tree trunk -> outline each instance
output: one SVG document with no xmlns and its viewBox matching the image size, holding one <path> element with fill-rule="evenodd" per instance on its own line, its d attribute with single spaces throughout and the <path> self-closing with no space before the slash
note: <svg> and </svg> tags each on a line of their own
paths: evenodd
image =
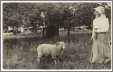
<svg viewBox="0 0 113 72">
<path fill-rule="evenodd" d="M 67 28 L 68 30 L 67 34 L 68 38 L 68 42 L 70 42 L 70 27 Z"/>
<path fill-rule="evenodd" d="M 55 25 L 51 25 L 47 27 L 46 30 L 46 37 L 48 38 L 52 37 L 60 35 L 59 34 L 59 32 L 58 27 L 54 26 Z"/>
</svg>

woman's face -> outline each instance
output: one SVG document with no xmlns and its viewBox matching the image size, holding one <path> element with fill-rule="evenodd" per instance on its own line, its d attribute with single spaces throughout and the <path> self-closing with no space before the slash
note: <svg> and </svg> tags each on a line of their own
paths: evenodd
<svg viewBox="0 0 113 72">
<path fill-rule="evenodd" d="M 97 16 L 95 17 L 99 17 L 101 14 L 97 11 L 96 11 L 93 13 Z"/>
</svg>

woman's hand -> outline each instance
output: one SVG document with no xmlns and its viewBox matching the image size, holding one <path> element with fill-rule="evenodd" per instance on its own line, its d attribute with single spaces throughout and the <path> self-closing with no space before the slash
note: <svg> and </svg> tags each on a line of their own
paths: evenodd
<svg viewBox="0 0 113 72">
<path fill-rule="evenodd" d="M 93 34 L 91 37 L 91 39 L 92 41 L 95 37 Z"/>
<path fill-rule="evenodd" d="M 96 33 L 95 30 L 96 32 L 98 28 L 93 28 L 91 39 L 92 40 L 96 39 Z"/>
<path fill-rule="evenodd" d="M 91 39 L 92 41 L 95 37 L 95 32 L 93 30 L 92 33 Z"/>
</svg>

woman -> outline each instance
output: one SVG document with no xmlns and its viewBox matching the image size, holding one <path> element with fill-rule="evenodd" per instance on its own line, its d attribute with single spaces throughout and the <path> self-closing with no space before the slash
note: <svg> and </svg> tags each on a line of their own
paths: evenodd
<svg viewBox="0 0 113 72">
<path fill-rule="evenodd" d="M 104 7 L 100 6 L 96 8 L 95 9 L 95 14 L 94 12 L 95 16 L 95 19 L 93 21 L 93 28 L 92 35 L 91 39 L 93 40 L 93 44 L 91 54 L 90 62 L 93 63 L 106 63 L 110 61 L 111 60 L 110 56 L 111 58 L 111 49 L 109 45 L 108 30 L 109 32 L 109 21 L 107 17 L 105 15 L 105 11 Z"/>
</svg>

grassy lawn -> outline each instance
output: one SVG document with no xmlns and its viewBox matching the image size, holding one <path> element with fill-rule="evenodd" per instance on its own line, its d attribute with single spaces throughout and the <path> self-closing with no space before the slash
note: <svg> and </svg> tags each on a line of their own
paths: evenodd
<svg viewBox="0 0 113 72">
<path fill-rule="evenodd" d="M 110 69 L 110 63 L 105 65 L 103 64 L 90 64 L 89 61 L 90 54 L 92 43 L 90 39 L 91 35 L 90 33 L 71 33 L 70 38 L 67 37 L 66 32 L 65 34 L 64 32 L 60 34 L 60 38 L 56 37 L 55 38 L 45 39 L 38 37 L 38 34 L 37 37 L 33 38 L 34 37 L 28 38 L 20 38 L 4 39 L 3 47 L 4 46 L 3 51 L 4 57 L 3 55 L 4 62 L 3 67 L 6 69 Z M 55 65 L 54 63 L 53 65 L 53 62 L 51 58 L 47 58 L 43 57 L 41 60 L 41 64 L 38 64 L 36 60 L 37 56 L 37 52 L 36 49 L 39 44 L 44 43 L 54 43 L 60 40 L 66 42 L 66 49 L 65 49 L 62 57 L 62 61 Z"/>
</svg>

